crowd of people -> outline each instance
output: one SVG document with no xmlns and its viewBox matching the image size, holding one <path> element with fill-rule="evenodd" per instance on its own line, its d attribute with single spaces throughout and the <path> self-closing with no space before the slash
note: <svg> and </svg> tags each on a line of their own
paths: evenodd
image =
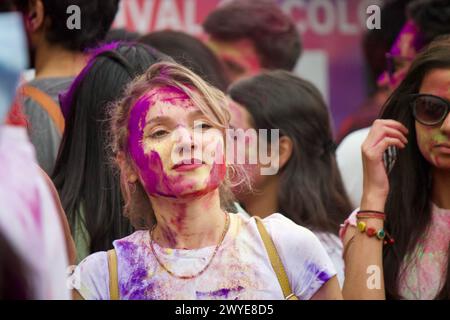
<svg viewBox="0 0 450 320">
<path fill-rule="evenodd" d="M 21 37 L 6 37 L 0 29 L 0 38 L 13 54 L 0 54 L 0 299 L 83 299 L 87 300 L 244 299 L 302 300 L 315 299 L 450 299 L 450 51 L 450 2 L 442 0 L 387 0 L 381 13 L 391 28 L 368 31 L 363 44 L 372 73 L 373 91 L 357 115 L 347 120 L 337 135 L 333 132 L 332 115 L 321 93 L 313 84 L 292 72 L 301 56 L 304 44 L 294 22 L 272 0 L 231 0 L 213 10 L 203 22 L 205 37 L 200 39 L 180 31 L 164 30 L 143 34 L 111 28 L 121 0 L 3 0 L 0 5 L 0 27 L 8 22 L 11 33 L 22 33 L 23 46 L 16 45 Z M 74 3 L 82 9 L 84 26 L 78 31 L 66 28 L 67 7 Z M 24 76 L 24 62 L 28 59 L 34 75 Z"/>
</svg>

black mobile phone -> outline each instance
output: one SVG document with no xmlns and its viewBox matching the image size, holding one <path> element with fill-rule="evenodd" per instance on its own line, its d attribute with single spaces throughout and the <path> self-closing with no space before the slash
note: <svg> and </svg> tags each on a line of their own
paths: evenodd
<svg viewBox="0 0 450 320">
<path fill-rule="evenodd" d="M 397 147 L 393 146 L 389 146 L 384 153 L 383 156 L 384 165 L 387 173 L 389 175 L 393 168 L 396 162 L 398 155 L 398 151 Z"/>
</svg>

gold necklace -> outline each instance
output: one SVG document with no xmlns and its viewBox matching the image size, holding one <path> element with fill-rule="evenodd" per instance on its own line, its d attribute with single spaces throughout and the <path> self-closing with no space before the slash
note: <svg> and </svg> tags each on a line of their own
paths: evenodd
<svg viewBox="0 0 450 320">
<path fill-rule="evenodd" d="M 151 250 L 155 258 L 158 263 L 167 273 L 176 278 L 186 280 L 195 278 L 199 276 L 205 272 L 211 264 L 219 249 L 222 244 L 226 234 L 229 228 L 230 222 L 229 214 L 226 212 L 226 219 L 225 226 L 222 233 L 221 238 L 219 242 L 216 246 L 214 251 L 210 259 L 204 268 L 199 272 L 197 274 L 185 276 L 186 275 L 178 275 L 173 272 L 166 267 L 159 258 L 154 248 L 153 232 L 156 226 L 156 224 L 153 226 L 150 232 L 150 244 Z"/>
</svg>

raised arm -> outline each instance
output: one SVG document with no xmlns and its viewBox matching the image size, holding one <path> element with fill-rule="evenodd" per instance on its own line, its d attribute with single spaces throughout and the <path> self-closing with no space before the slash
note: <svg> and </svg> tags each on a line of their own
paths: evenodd
<svg viewBox="0 0 450 320">
<path fill-rule="evenodd" d="M 383 242 L 376 237 L 370 237 L 353 226 L 349 226 L 344 237 L 345 259 L 345 280 L 343 288 L 344 299 L 385 299 L 385 294 L 383 268 Z M 403 150 L 407 142 L 406 136 L 408 131 L 401 123 L 391 120 L 376 120 L 373 125 L 367 138 L 362 146 L 363 169 L 364 173 L 363 186 L 363 193 L 360 210 L 372 210 L 384 212 L 387 197 L 389 190 L 389 181 L 383 161 L 383 154 L 389 146 L 394 146 Z M 367 226 L 380 231 L 384 226 L 384 220 L 375 218 L 363 219 Z"/>
</svg>

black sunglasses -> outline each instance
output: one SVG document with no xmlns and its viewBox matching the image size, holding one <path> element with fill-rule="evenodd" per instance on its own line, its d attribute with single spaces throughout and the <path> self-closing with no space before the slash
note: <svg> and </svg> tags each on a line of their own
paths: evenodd
<svg viewBox="0 0 450 320">
<path fill-rule="evenodd" d="M 441 124 L 444 121 L 448 114 L 450 109 L 450 102 L 447 100 L 437 96 L 429 94 L 413 94 L 409 96 L 409 102 L 413 109 L 413 115 L 416 120 L 420 123 L 427 126 L 433 126 Z"/>
</svg>

